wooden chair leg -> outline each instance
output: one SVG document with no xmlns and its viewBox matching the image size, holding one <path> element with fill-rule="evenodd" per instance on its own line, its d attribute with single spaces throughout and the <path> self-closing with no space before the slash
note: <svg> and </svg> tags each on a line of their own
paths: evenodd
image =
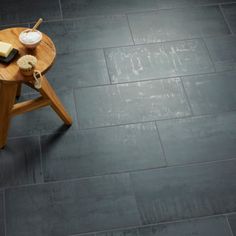
<svg viewBox="0 0 236 236">
<path fill-rule="evenodd" d="M 0 149 L 1 149 L 6 145 L 8 132 L 9 126 L 10 125 L 11 113 L 12 108 L 15 102 L 16 95 L 17 89 L 17 83 L 8 83 L 0 82 Z"/>
<path fill-rule="evenodd" d="M 49 83 L 45 76 L 43 76 L 41 80 L 41 88 L 37 90 L 42 94 L 42 96 L 50 100 L 50 105 L 59 116 L 64 122 L 67 125 L 71 125 L 72 123 L 72 119 L 65 109 L 63 105 L 60 100 L 56 94 L 54 90 Z"/>
<path fill-rule="evenodd" d="M 19 99 L 21 95 L 21 91 L 22 85 L 20 82 L 17 86 L 16 98 Z"/>
</svg>

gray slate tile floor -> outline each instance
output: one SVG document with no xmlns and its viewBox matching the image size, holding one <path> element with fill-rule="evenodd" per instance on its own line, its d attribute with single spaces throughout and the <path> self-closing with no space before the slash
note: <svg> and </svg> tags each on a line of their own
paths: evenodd
<svg viewBox="0 0 236 236">
<path fill-rule="evenodd" d="M 67 129 L 51 109 L 45 108 L 12 119 L 8 143 L 5 149 L 0 151 L 0 236 L 184 236 L 236 236 L 236 59 L 236 0 L 230 0 L 68 0 L 35 1 L 32 5 L 27 1 L 1 0 L 0 29 L 12 26 L 28 26 L 42 16 L 45 20 L 40 29 L 52 37 L 56 45 L 58 54 L 57 62 L 46 75 L 74 119 L 73 127 Z M 36 96 L 35 92 L 24 86 L 21 100 Z"/>
</svg>

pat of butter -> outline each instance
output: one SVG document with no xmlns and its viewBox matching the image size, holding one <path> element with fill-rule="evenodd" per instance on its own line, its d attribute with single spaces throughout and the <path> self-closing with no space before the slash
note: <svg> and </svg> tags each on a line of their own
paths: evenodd
<svg viewBox="0 0 236 236">
<path fill-rule="evenodd" d="M 0 56 L 5 57 L 5 58 L 8 57 L 13 48 L 13 46 L 11 44 L 3 42 L 0 42 Z"/>
</svg>

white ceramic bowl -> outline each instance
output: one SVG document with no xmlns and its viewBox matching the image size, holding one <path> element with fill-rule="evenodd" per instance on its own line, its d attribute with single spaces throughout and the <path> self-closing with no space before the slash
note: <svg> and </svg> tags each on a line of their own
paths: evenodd
<svg viewBox="0 0 236 236">
<path fill-rule="evenodd" d="M 40 31 L 36 30 L 33 32 L 34 34 L 34 37 L 29 37 L 31 36 L 29 35 L 33 33 L 31 31 L 30 33 L 30 29 L 29 29 L 22 31 L 19 36 L 19 39 L 22 44 L 27 48 L 33 49 L 41 42 L 42 38 L 42 33 Z M 38 36 L 39 37 L 35 37 L 37 34 Z"/>
</svg>

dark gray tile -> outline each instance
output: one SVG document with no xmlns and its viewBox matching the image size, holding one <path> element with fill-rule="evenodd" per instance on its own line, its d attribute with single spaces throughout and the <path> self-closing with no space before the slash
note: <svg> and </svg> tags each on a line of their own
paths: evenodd
<svg viewBox="0 0 236 236">
<path fill-rule="evenodd" d="M 139 11 L 152 10 L 157 8 L 155 1 L 156 0 L 128 0 L 130 1 L 124 0 L 118 0 L 120 1 L 114 0 L 61 0 L 63 13 L 64 18 L 69 18 L 81 16 L 102 15 L 122 14 L 123 13 Z"/>
<path fill-rule="evenodd" d="M 233 235 L 236 235 L 236 214 L 231 214 L 233 215 L 229 215 L 228 218 L 230 224 L 231 230 L 232 228 Z"/>
<path fill-rule="evenodd" d="M 4 194 L 1 190 L 0 192 L 0 235 L 3 236 L 5 235 L 5 229 L 4 214 L 4 198 L 3 194 Z"/>
<path fill-rule="evenodd" d="M 86 87 L 90 86 L 108 84 L 110 83 L 103 51 L 101 50 L 92 51 L 78 52 L 58 55 L 55 66 L 50 70 L 47 76 L 54 87 L 55 88 L 67 88 Z"/>
<path fill-rule="evenodd" d="M 195 76 L 187 77 L 183 79 L 184 86 L 192 108 L 194 114 L 204 114 L 215 113 L 234 110 L 236 109 L 236 81 L 235 79 L 236 75 L 236 71 L 232 71 L 223 73 Z"/>
<path fill-rule="evenodd" d="M 235 200 L 236 196 L 236 186 L 235 182 L 236 174 L 236 161 L 227 161 L 223 162 L 202 165 L 197 165 L 181 167 L 176 167 L 147 171 L 142 171 L 130 174 L 134 185 L 134 189 L 138 206 L 143 224 L 176 220 L 187 218 L 221 214 L 222 213 L 232 212 L 236 210 L 236 204 Z"/>
<path fill-rule="evenodd" d="M 67 130 L 68 128 L 50 106 L 43 108 L 14 117 L 12 120 L 10 128 L 9 136 L 14 137 L 20 136 L 35 135 L 44 134 L 62 131 Z M 64 90 L 59 92 L 58 91 L 58 95 L 66 109 L 73 119 L 73 123 L 69 130 L 75 130 L 77 126 L 77 120 L 74 101 L 73 90 Z M 22 100 L 26 100 L 30 99 L 36 96 L 26 95 L 21 97 Z"/>
<path fill-rule="evenodd" d="M 38 183 L 43 181 L 41 170 L 41 161 L 40 152 L 39 137 L 27 137 L 29 138 L 13 139 L 8 140 L 6 147 L 0 151 L 0 188 L 19 185 Z"/>
<path fill-rule="evenodd" d="M 236 37 L 234 36 L 226 36 L 222 37 L 217 37 L 204 39 L 208 48 L 214 63 L 217 71 L 231 70 L 236 69 Z"/>
<path fill-rule="evenodd" d="M 135 123 L 143 121 L 149 121 L 168 118 L 188 116 L 190 112 L 179 77 L 173 79 L 168 79 L 155 81 L 143 82 L 105 86 L 93 88 L 79 89 L 75 91 L 76 103 L 80 126 L 82 128 L 87 128 L 107 126 L 121 124 Z"/>
<path fill-rule="evenodd" d="M 171 42 L 160 44 L 156 44 L 137 46 L 126 47 L 111 49 L 106 49 L 105 52 L 110 76 L 113 83 L 121 82 L 145 80 L 159 78 L 192 74 L 208 72 L 214 72 L 214 69 L 206 48 L 202 40 L 187 40 L 185 41 Z"/>
<path fill-rule="evenodd" d="M 228 23 L 229 23 L 231 31 L 232 30 L 235 34 L 236 32 L 236 2 L 235 4 L 231 4 L 223 5 L 222 8 L 225 15 Z"/>
<path fill-rule="evenodd" d="M 0 23 L 0 30 L 2 30 L 14 27 L 23 27 L 28 28 L 29 26 L 29 24 L 20 24 L 6 25 L 1 25 Z"/>
<path fill-rule="evenodd" d="M 185 235 L 188 236 L 192 235 L 197 236 L 208 236 L 212 235 L 217 236 L 231 236 L 231 233 L 227 222 L 225 218 L 226 217 L 216 217 L 212 218 L 200 219 L 195 220 L 191 220 L 183 222 L 166 224 L 162 224 L 154 226 L 141 228 L 139 230 L 139 236 L 181 236 Z"/>
<path fill-rule="evenodd" d="M 222 160 L 236 157 L 236 113 L 230 113 L 222 115 L 203 117 L 199 117 L 175 120 L 158 122 L 158 127 L 164 148 L 167 161 L 170 165 L 212 161 L 217 160 Z"/>
<path fill-rule="evenodd" d="M 0 20 L 1 24 L 14 24 L 24 22 L 28 22 L 37 21 L 37 19 L 41 17 L 45 20 L 52 20 L 59 19 L 61 18 L 61 14 L 59 6 L 59 1 L 57 0 L 52 0 L 48 1 L 46 0 L 34 1 L 33 3 L 26 0 L 21 0 L 19 5 L 19 2 L 14 0 L 1 0 L 1 11 Z"/>
<path fill-rule="evenodd" d="M 165 162 L 156 128 L 154 123 L 150 123 L 146 124 L 142 124 L 105 128 L 82 131 L 62 136 L 58 135 L 42 136 L 42 144 L 44 175 L 47 181 L 63 179 L 99 175 L 124 171 L 134 170 L 158 167 L 165 165 Z"/>
<path fill-rule="evenodd" d="M 227 25 L 224 20 L 223 16 L 219 8 L 215 6 L 210 6 L 206 7 L 201 7 L 184 9 L 162 10 L 155 12 L 144 13 L 130 14 L 128 18 L 129 18 L 130 24 L 134 38 L 135 43 L 139 44 L 142 43 L 150 43 L 184 39 L 188 39 L 205 36 L 222 35 L 229 34 L 230 32 Z"/>
<path fill-rule="evenodd" d="M 106 230 L 114 228 L 125 227 L 136 225 L 140 223 L 139 214 L 137 210 L 135 199 L 130 183 L 130 179 L 128 174 L 107 176 L 74 181 L 40 185 L 21 188 L 10 189 L 6 191 L 7 227 L 8 235 L 15 236 L 43 236 L 61 236 L 73 234 Z"/>
<path fill-rule="evenodd" d="M 88 17 L 75 20 L 69 20 L 54 22 L 45 23 L 40 27 L 41 31 L 49 35 L 53 40 L 57 48 L 57 53 L 65 53 L 74 52 L 80 50 L 93 49 L 109 47 L 128 45 L 133 45 L 133 43 L 126 16 L 122 15 L 118 15 L 116 16 L 112 16 Z"/>
<path fill-rule="evenodd" d="M 96 236 L 138 236 L 138 233 L 137 229 L 133 228 L 135 229 L 127 229 L 115 231 L 111 231 L 102 233 L 97 233 Z"/>
<path fill-rule="evenodd" d="M 203 5 L 212 5 L 220 3 L 230 3 L 235 1 L 233 0 L 156 0 L 158 8 L 161 9 L 169 9 L 176 8 L 193 7 Z"/>
</svg>

